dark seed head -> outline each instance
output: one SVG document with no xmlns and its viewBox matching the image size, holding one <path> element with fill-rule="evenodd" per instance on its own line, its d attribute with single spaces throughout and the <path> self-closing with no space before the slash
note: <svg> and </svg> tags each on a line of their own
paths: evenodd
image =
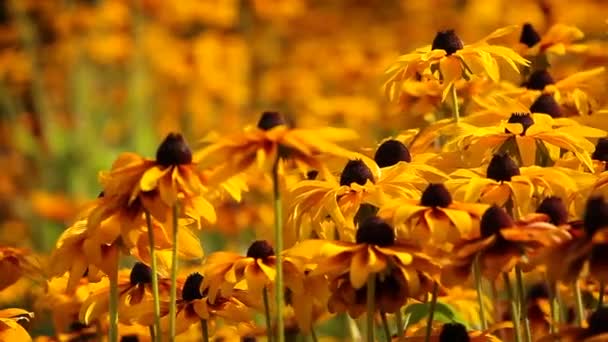
<svg viewBox="0 0 608 342">
<path fill-rule="evenodd" d="M 470 339 L 465 326 L 459 323 L 445 323 L 442 328 L 439 337 L 439 342 L 469 342 Z"/>
<path fill-rule="evenodd" d="M 411 162 L 411 156 L 409 151 L 404 144 L 397 140 L 387 140 L 379 146 L 375 154 L 374 159 L 380 168 L 394 165 L 401 161 Z"/>
<path fill-rule="evenodd" d="M 523 26 L 519 41 L 529 47 L 531 47 L 540 42 L 541 38 L 537 31 L 534 28 L 530 23 L 525 23 Z"/>
<path fill-rule="evenodd" d="M 551 223 L 555 225 L 560 225 L 568 223 L 568 212 L 566 207 L 562 199 L 558 197 L 552 196 L 553 197 L 548 197 L 543 200 L 537 209 L 536 213 L 541 213 L 546 214 L 549 218 Z"/>
<path fill-rule="evenodd" d="M 499 182 L 504 181 L 511 181 L 512 177 L 520 174 L 519 168 L 513 160 L 505 153 L 495 154 L 488 165 L 486 177 L 494 180 Z"/>
<path fill-rule="evenodd" d="M 608 162 L 608 138 L 600 138 L 597 143 L 595 147 L 595 150 L 592 155 L 592 159 L 600 161 Z"/>
<path fill-rule="evenodd" d="M 600 307 L 588 317 L 588 322 L 589 326 L 588 328 L 588 332 L 590 336 L 599 335 L 599 334 L 608 333 L 608 307 Z"/>
<path fill-rule="evenodd" d="M 501 229 L 513 226 L 513 220 L 505 210 L 495 205 L 493 205 L 485 211 L 481 218 L 480 225 L 481 234 L 483 238 L 486 238 L 499 233 Z"/>
<path fill-rule="evenodd" d="M 246 336 L 241 339 L 241 342 L 256 342 L 257 340 L 257 338 L 253 336 Z"/>
<path fill-rule="evenodd" d="M 90 327 L 85 324 L 78 321 L 75 321 L 71 323 L 68 328 L 69 331 L 76 332 L 81 331 Z"/>
<path fill-rule="evenodd" d="M 383 247 L 393 245 L 395 238 L 395 233 L 393 227 L 382 219 L 376 216 L 372 216 L 362 221 L 357 230 L 356 235 L 356 242 L 360 244 L 363 243 L 375 245 Z"/>
<path fill-rule="evenodd" d="M 136 262 L 133 267 L 130 274 L 130 285 L 148 284 L 152 283 L 152 272 L 150 268 L 146 265 L 140 262 Z"/>
<path fill-rule="evenodd" d="M 560 105 L 556 102 L 554 97 L 550 94 L 541 94 L 530 107 L 530 111 L 533 113 L 542 113 L 547 114 L 554 118 L 559 118 L 563 116 L 562 114 Z"/>
<path fill-rule="evenodd" d="M 525 84 L 526 88 L 536 90 L 543 90 L 547 85 L 554 84 L 554 80 L 548 71 L 545 69 L 543 70 L 539 70 L 532 73 Z"/>
<path fill-rule="evenodd" d="M 448 207 L 452 203 L 452 199 L 451 195 L 447 189 L 443 184 L 437 183 L 430 183 L 424 191 L 421 197 L 420 203 L 422 206 L 433 207 Z"/>
<path fill-rule="evenodd" d="M 584 227 L 587 234 L 590 238 L 596 232 L 600 229 L 604 227 L 608 227 L 608 203 L 605 202 L 603 196 L 593 196 L 588 199 L 586 206 L 584 217 Z"/>
<path fill-rule="evenodd" d="M 374 178 L 372 172 L 366 164 L 362 160 L 358 159 L 356 160 L 349 160 L 342 172 L 340 179 L 340 185 L 345 186 L 349 186 L 353 183 L 356 183 L 360 185 L 365 185 L 368 179 L 374 183 Z"/>
<path fill-rule="evenodd" d="M 447 30 L 445 31 L 439 31 L 436 35 L 433 41 L 432 46 L 432 50 L 438 49 L 442 49 L 446 51 L 447 55 L 450 55 L 459 50 L 463 48 L 463 44 L 459 37 L 455 34 L 454 30 Z"/>
<path fill-rule="evenodd" d="M 253 242 L 250 246 L 247 251 L 247 256 L 256 259 L 265 259 L 268 257 L 275 255 L 273 248 L 266 240 L 258 240 Z"/>
<path fill-rule="evenodd" d="M 156 162 L 163 166 L 172 166 L 188 164 L 192 163 L 192 153 L 188 145 L 182 135 L 178 133 L 169 133 L 167 136 L 157 149 L 156 156 Z"/>
<path fill-rule="evenodd" d="M 139 339 L 137 335 L 124 335 L 123 337 L 122 335 L 120 342 L 139 342 Z"/>
<path fill-rule="evenodd" d="M 546 284 L 544 283 L 536 283 L 529 288 L 527 294 L 527 300 L 544 299 L 548 299 L 549 297 L 549 290 Z"/>
<path fill-rule="evenodd" d="M 523 131 L 519 135 L 524 136 L 528 128 L 534 124 L 534 120 L 533 119 L 530 115 L 529 113 L 513 113 L 510 117 L 507 122 L 510 123 L 518 123 L 522 125 L 523 127 Z M 508 130 L 509 129 L 504 129 L 506 133 L 513 133 Z"/>
<path fill-rule="evenodd" d="M 200 273 L 196 272 L 189 275 L 186 280 L 183 286 L 182 291 L 182 299 L 188 302 L 203 298 L 203 295 L 201 291 L 201 285 L 203 281 L 204 277 Z"/>
<path fill-rule="evenodd" d="M 287 125 L 287 122 L 283 116 L 283 115 L 278 112 L 271 111 L 263 112 L 258 122 L 257 127 L 262 130 L 266 131 L 278 126 L 283 125 Z"/>
</svg>

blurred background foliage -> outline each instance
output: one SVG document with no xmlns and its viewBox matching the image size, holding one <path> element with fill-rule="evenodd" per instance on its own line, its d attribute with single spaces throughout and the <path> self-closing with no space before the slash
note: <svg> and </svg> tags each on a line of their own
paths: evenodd
<svg viewBox="0 0 608 342">
<path fill-rule="evenodd" d="M 0 244 L 32 248 L 42 252 L 49 251 L 66 224 L 70 222 L 84 202 L 98 194 L 97 171 L 107 169 L 120 151 L 134 151 L 152 157 L 159 141 L 170 131 L 181 131 L 193 144 L 211 132 L 229 132 L 255 122 L 261 110 L 279 110 L 289 115 L 293 123 L 299 126 L 333 125 L 356 128 L 371 146 L 381 136 L 420 125 L 421 116 L 412 116 L 387 102 L 381 90 L 383 71 L 398 55 L 430 43 L 438 30 L 453 28 L 465 42 L 475 41 L 500 26 L 530 22 L 541 32 L 557 22 L 576 26 L 586 33 L 587 42 L 597 41 L 582 63 L 591 66 L 607 54 L 606 44 L 608 2 L 600 0 L 563 1 L 559 0 L 248 0 L 1 0 L 0 7 L 0 158 L 3 171 L 0 175 Z M 271 220 L 271 210 L 227 204 L 219 221 L 224 236 L 238 233 L 227 230 L 250 222 Z M 205 242 L 221 248 L 220 234 L 210 235 Z"/>
</svg>

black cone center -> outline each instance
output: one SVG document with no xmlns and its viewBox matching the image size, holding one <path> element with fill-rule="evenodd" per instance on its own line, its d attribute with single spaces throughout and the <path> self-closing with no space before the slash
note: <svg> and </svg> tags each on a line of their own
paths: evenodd
<svg viewBox="0 0 608 342">
<path fill-rule="evenodd" d="M 534 72 L 529 76 L 528 80 L 525 84 L 526 88 L 536 90 L 543 90 L 547 85 L 554 84 L 554 80 L 548 71 L 546 70 L 539 70 Z"/>
<path fill-rule="evenodd" d="M 256 259 L 264 259 L 270 256 L 276 255 L 273 248 L 266 240 L 258 240 L 253 242 L 250 246 L 247 251 L 247 256 Z"/>
<path fill-rule="evenodd" d="M 523 127 L 523 131 L 519 134 L 522 136 L 524 135 L 528 128 L 534 124 L 534 120 L 533 119 L 530 115 L 529 113 L 512 113 L 507 122 L 510 123 L 518 123 L 522 125 Z M 513 133 L 508 130 L 509 129 L 504 129 L 506 133 Z"/>
<path fill-rule="evenodd" d="M 278 112 L 271 111 L 263 112 L 258 122 L 257 127 L 263 130 L 269 130 L 275 127 L 282 125 L 286 125 L 287 123 L 283 115 Z"/>
<path fill-rule="evenodd" d="M 608 162 L 608 138 L 600 138 L 597 143 L 595 147 L 595 149 L 592 155 L 592 159 L 600 161 Z"/>
<path fill-rule="evenodd" d="M 360 244 L 363 243 L 381 246 L 389 246 L 394 244 L 395 234 L 393 227 L 382 219 L 376 216 L 369 217 L 362 221 L 359 226 L 356 233 L 356 242 Z"/>
<path fill-rule="evenodd" d="M 544 199 L 538 207 L 536 212 L 546 214 L 549 218 L 551 223 L 555 225 L 560 225 L 568 223 L 568 212 L 566 207 L 562 199 L 556 196 L 552 196 Z"/>
<path fill-rule="evenodd" d="M 540 42 L 541 38 L 537 31 L 534 28 L 530 23 L 525 23 L 522 28 L 522 30 L 519 41 L 529 47 L 531 47 Z"/>
<path fill-rule="evenodd" d="M 372 172 L 366 164 L 362 160 L 358 159 L 348 161 L 342 172 L 340 179 L 340 185 L 345 186 L 349 186 L 353 183 L 356 183 L 360 185 L 365 185 L 368 179 L 373 182 L 374 180 Z"/>
<path fill-rule="evenodd" d="M 439 342 L 469 342 L 470 339 L 465 326 L 459 323 L 445 323 L 442 328 L 439 337 Z"/>
<path fill-rule="evenodd" d="M 405 145 L 399 141 L 395 140 L 387 140 L 379 146 L 374 156 L 374 160 L 375 160 L 379 167 L 386 167 L 394 165 L 401 161 L 407 162 L 411 162 L 411 156 L 409 151 Z"/>
<path fill-rule="evenodd" d="M 459 50 L 463 48 L 463 43 L 453 30 L 447 30 L 445 31 L 439 31 L 436 35 L 433 41 L 432 46 L 432 50 L 438 49 L 442 49 L 446 51 L 447 55 L 450 55 Z"/>
<path fill-rule="evenodd" d="M 448 207 L 452 202 L 452 198 L 449 192 L 446 187 L 442 184 L 436 183 L 430 183 L 424 191 L 421 197 L 420 203 L 422 206 L 433 207 Z"/>
<path fill-rule="evenodd" d="M 601 228 L 608 227 L 608 203 L 605 202 L 603 196 L 594 196 L 589 198 L 587 202 L 584 217 L 584 224 L 585 230 L 590 237 Z"/>
<path fill-rule="evenodd" d="M 182 135 L 178 133 L 169 133 L 165 139 L 158 148 L 156 154 L 156 162 L 163 166 L 170 166 L 188 164 L 192 163 L 192 153 L 188 145 Z"/>
<path fill-rule="evenodd" d="M 182 291 L 182 297 L 184 301 L 191 301 L 204 298 L 201 290 L 201 285 L 204 279 L 204 278 L 200 273 L 196 272 L 189 275 L 186 280 L 183 286 Z"/>
<path fill-rule="evenodd" d="M 556 101 L 552 94 L 543 94 L 538 97 L 530 107 L 530 111 L 533 113 L 542 113 L 547 114 L 554 118 L 559 118 L 563 116 L 562 114 L 560 105 Z"/>
<path fill-rule="evenodd" d="M 152 273 L 150 267 L 140 262 L 136 262 L 132 268 L 130 275 L 130 284 L 133 285 L 144 284 L 148 284 L 152 283 Z"/>
<path fill-rule="evenodd" d="M 520 174 L 520 170 L 516 163 L 506 154 L 503 153 L 499 154 L 495 154 L 488 165 L 486 177 L 499 182 L 506 181 L 511 181 L 512 177 Z"/>
<path fill-rule="evenodd" d="M 481 218 L 480 225 L 481 234 L 483 238 L 486 238 L 499 233 L 501 229 L 513 226 L 513 221 L 511 217 L 507 214 L 505 210 L 495 205 L 493 205 L 485 211 Z"/>
</svg>

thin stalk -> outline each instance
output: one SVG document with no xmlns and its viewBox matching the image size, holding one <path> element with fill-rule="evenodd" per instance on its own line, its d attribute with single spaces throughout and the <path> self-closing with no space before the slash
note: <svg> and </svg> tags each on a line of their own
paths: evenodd
<svg viewBox="0 0 608 342">
<path fill-rule="evenodd" d="M 349 315 L 345 314 L 345 318 L 347 323 L 347 327 L 351 338 L 351 341 L 356 341 L 358 342 L 362 340 L 362 338 L 361 333 L 356 321 L 351 317 Z"/>
<path fill-rule="evenodd" d="M 311 327 L 310 334 L 313 341 L 314 342 L 318 342 L 318 338 L 314 329 L 314 327 Z"/>
<path fill-rule="evenodd" d="M 386 342 L 391 342 L 392 338 L 391 339 L 392 336 L 390 332 L 390 328 L 388 322 L 386 312 L 382 311 L 380 312 L 384 330 L 386 340 L 388 341 Z"/>
<path fill-rule="evenodd" d="M 485 318 L 485 311 L 482 282 L 482 278 L 480 269 L 479 260 L 479 256 L 476 256 L 473 265 L 473 270 L 475 283 L 476 287 L 477 295 L 479 310 L 479 314 L 481 325 L 482 330 L 487 330 L 487 322 Z"/>
<path fill-rule="evenodd" d="M 177 276 L 178 260 L 177 256 L 178 244 L 178 203 L 176 202 L 173 206 L 173 215 L 172 219 L 173 233 L 172 260 L 171 269 L 170 301 L 169 319 L 169 341 L 175 341 L 176 325 L 176 310 L 177 288 Z"/>
<path fill-rule="evenodd" d="M 366 326 L 367 334 L 367 342 L 374 342 L 374 325 L 375 303 L 375 284 L 376 286 L 375 278 L 375 274 L 371 273 L 369 277 L 367 283 L 367 295 L 366 299 L 367 307 L 367 322 Z"/>
<path fill-rule="evenodd" d="M 284 304 L 282 260 L 283 240 L 283 231 L 282 208 L 279 179 L 279 172 L 280 156 L 278 155 L 273 165 L 272 172 L 274 203 L 274 211 L 275 215 L 274 226 L 275 240 L 276 262 L 275 295 L 275 301 L 277 316 L 276 320 L 277 334 L 277 342 L 284 342 L 285 338 L 284 333 L 284 327 L 283 312 Z"/>
<path fill-rule="evenodd" d="M 400 337 L 401 340 L 405 340 L 406 332 L 407 334 L 407 329 L 408 329 L 411 317 L 411 313 L 409 313 L 405 316 L 403 326 L 403 333 Z"/>
<path fill-rule="evenodd" d="M 267 337 L 268 342 L 272 342 L 273 340 L 272 328 L 271 319 L 270 308 L 269 304 L 268 291 L 266 287 L 264 287 L 263 290 L 263 299 L 266 323 Z"/>
<path fill-rule="evenodd" d="M 511 305 L 511 311 L 513 327 L 513 332 L 514 338 L 516 342 L 521 342 L 521 330 L 520 323 L 518 315 L 518 307 L 516 299 L 515 300 L 513 289 L 510 282 L 508 273 L 504 272 L 503 274 L 503 278 L 509 301 Z"/>
<path fill-rule="evenodd" d="M 427 324 L 425 334 L 425 342 L 429 342 L 431 337 L 432 329 L 432 324 L 434 316 L 434 312 L 436 307 L 439 287 L 437 282 L 434 282 L 433 289 L 430 306 L 429 311 L 429 315 L 427 320 Z"/>
<path fill-rule="evenodd" d="M 202 341 L 205 342 L 209 342 L 209 336 L 207 320 L 203 319 L 201 319 L 201 325 Z"/>
<path fill-rule="evenodd" d="M 559 302 L 556 293 L 556 284 L 552 283 L 548 281 L 547 283 L 547 287 L 549 291 L 550 308 L 551 312 L 550 317 L 551 317 L 550 328 L 550 333 L 552 334 L 557 333 L 557 327 L 560 320 L 560 314 L 558 310 L 560 310 L 559 306 Z"/>
<path fill-rule="evenodd" d="M 109 276 L 110 286 L 109 314 L 110 315 L 109 334 L 109 342 L 118 342 L 118 288 L 117 274 Z"/>
<path fill-rule="evenodd" d="M 582 299 L 581 291 L 579 286 L 578 285 L 578 280 L 575 280 L 573 283 L 574 292 L 575 296 L 576 308 L 576 322 L 579 327 L 582 326 L 582 323 L 584 319 L 584 309 Z"/>
<path fill-rule="evenodd" d="M 150 213 L 146 209 L 145 216 L 147 225 L 150 248 L 151 269 L 152 275 L 152 290 L 153 294 L 154 316 L 154 326 L 158 332 L 160 329 L 160 299 L 159 294 L 157 266 L 155 254 L 155 244 L 154 235 Z M 151 341 L 157 341 L 156 336 L 151 335 Z"/>
<path fill-rule="evenodd" d="M 149 327 L 148 325 L 150 338 L 151 341 L 155 341 L 156 340 L 155 327 L 154 325 L 150 325 Z"/>
<path fill-rule="evenodd" d="M 459 124 L 460 119 L 458 101 L 457 92 L 454 84 L 452 84 L 451 89 L 451 98 L 453 109 L 453 116 L 455 123 Z"/>
<path fill-rule="evenodd" d="M 603 306 L 604 296 L 604 291 L 605 285 L 604 281 L 600 281 L 599 286 L 599 294 L 597 308 L 595 309 L 599 309 Z"/>
<path fill-rule="evenodd" d="M 404 331 L 405 327 L 402 312 L 400 307 L 395 313 L 396 317 L 397 332 L 398 340 L 400 342 L 404 339 Z"/>
<path fill-rule="evenodd" d="M 527 304 L 526 297 L 525 288 L 523 280 L 523 276 L 520 266 L 515 267 L 516 272 L 516 276 L 517 286 L 519 294 L 520 303 L 519 318 L 523 321 L 524 327 L 524 336 L 526 342 L 532 342 L 532 338 L 530 324 L 527 314 Z"/>
</svg>

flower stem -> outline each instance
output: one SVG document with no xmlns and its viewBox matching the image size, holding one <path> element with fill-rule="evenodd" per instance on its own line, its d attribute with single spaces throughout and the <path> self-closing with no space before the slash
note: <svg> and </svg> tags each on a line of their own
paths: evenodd
<svg viewBox="0 0 608 342">
<path fill-rule="evenodd" d="M 599 296 L 598 298 L 597 309 L 599 309 L 603 306 L 604 296 L 604 291 L 605 285 L 604 281 L 600 281 L 599 286 Z"/>
<path fill-rule="evenodd" d="M 575 294 L 576 310 L 576 322 L 579 327 L 582 326 L 582 323 L 584 319 L 584 309 L 582 299 L 581 291 L 579 286 L 578 285 L 578 279 L 573 282 L 574 294 Z"/>
<path fill-rule="evenodd" d="M 150 325 L 149 327 L 148 325 L 150 338 L 151 341 L 155 341 L 156 340 L 155 327 L 154 325 Z"/>
<path fill-rule="evenodd" d="M 314 342 L 318 342 L 318 338 L 314 329 L 314 327 L 311 327 L 311 329 L 310 334 L 313 341 Z"/>
<path fill-rule="evenodd" d="M 209 336 L 207 320 L 203 319 L 201 319 L 200 323 L 201 323 L 202 341 L 205 342 L 209 342 Z"/>
<path fill-rule="evenodd" d="M 479 262 L 479 256 L 476 256 L 473 265 L 473 270 L 476 288 L 479 310 L 479 314 L 481 325 L 482 330 L 487 329 L 487 323 L 485 317 L 485 313 L 484 300 L 483 295 L 482 280 Z"/>
<path fill-rule="evenodd" d="M 273 341 L 273 337 L 271 319 L 270 309 L 268 295 L 268 291 L 266 287 L 264 287 L 262 292 L 263 298 L 264 307 L 266 324 L 267 336 L 267 338 L 268 342 L 272 342 Z"/>
<path fill-rule="evenodd" d="M 390 328 L 388 322 L 386 312 L 382 311 L 380 312 L 384 330 L 386 340 L 388 341 L 386 342 L 391 342 L 392 338 L 391 339 L 392 336 L 390 332 Z"/>
<path fill-rule="evenodd" d="M 515 266 L 516 274 L 516 278 L 519 295 L 520 302 L 519 315 L 520 320 L 522 320 L 524 325 L 524 336 L 526 342 L 532 342 L 532 338 L 531 333 L 530 324 L 527 313 L 527 305 L 525 289 L 522 272 L 520 266 Z"/>
<path fill-rule="evenodd" d="M 110 318 L 109 331 L 109 342 L 118 342 L 118 283 L 117 274 L 109 275 L 110 288 L 109 311 Z"/>
<path fill-rule="evenodd" d="M 436 307 L 437 301 L 437 297 L 439 288 L 437 282 L 434 282 L 433 289 L 430 306 L 429 311 L 429 316 L 428 316 L 426 329 L 425 336 L 425 342 L 429 342 L 431 338 L 432 329 L 432 325 L 434 317 L 434 312 Z"/>
<path fill-rule="evenodd" d="M 405 331 L 405 326 L 401 309 L 400 307 L 395 313 L 396 317 L 397 331 L 398 341 L 400 342 L 404 339 Z M 408 316 L 408 320 L 409 322 L 409 318 Z"/>
<path fill-rule="evenodd" d="M 549 294 L 550 308 L 550 316 L 551 320 L 550 325 L 550 333 L 553 334 L 557 332 L 557 326 L 559 322 L 559 303 L 557 299 L 556 290 L 556 284 L 547 281 L 547 286 Z"/>
<path fill-rule="evenodd" d="M 451 98 L 453 109 L 453 116 L 455 123 L 459 124 L 460 119 L 458 103 L 457 91 L 456 90 L 455 84 L 451 84 Z"/>
<path fill-rule="evenodd" d="M 177 256 L 178 244 L 178 203 L 176 202 L 173 206 L 173 215 L 172 219 L 173 233 L 172 260 L 171 267 L 171 273 L 169 318 L 169 341 L 175 341 L 176 325 L 176 310 L 177 288 L 177 276 L 178 260 Z"/>
<path fill-rule="evenodd" d="M 277 342 L 284 342 L 284 329 L 283 310 L 284 304 L 282 260 L 283 240 L 283 230 L 282 207 L 279 180 L 279 168 L 280 156 L 278 155 L 273 165 L 272 172 L 274 203 L 274 209 L 275 217 L 274 224 L 275 242 L 276 264 L 275 293 L 275 301 L 277 316 L 276 320 L 277 336 Z"/>
<path fill-rule="evenodd" d="M 148 232 L 148 236 L 150 248 L 151 269 L 152 275 L 152 290 L 153 294 L 154 316 L 154 326 L 156 329 L 156 331 L 160 331 L 160 301 L 158 284 L 157 267 L 155 252 L 155 245 L 154 234 L 150 214 L 146 209 L 145 214 Z M 151 341 L 157 341 L 156 337 L 153 335 L 151 335 Z M 153 333 L 153 330 L 150 331 Z"/>
<path fill-rule="evenodd" d="M 371 273 L 368 278 L 367 283 L 366 304 L 367 302 L 367 323 L 366 327 L 367 333 L 367 342 L 374 342 L 374 321 L 375 315 L 374 317 L 375 311 L 375 289 L 376 281 L 375 283 L 376 278 L 374 273 Z"/>
<path fill-rule="evenodd" d="M 508 273 L 504 272 L 503 274 L 503 278 L 509 301 L 511 305 L 511 311 L 513 327 L 513 332 L 514 338 L 516 342 L 521 342 L 521 330 L 520 323 L 518 315 L 518 306 L 514 294 L 513 289 L 510 282 Z"/>
</svg>

